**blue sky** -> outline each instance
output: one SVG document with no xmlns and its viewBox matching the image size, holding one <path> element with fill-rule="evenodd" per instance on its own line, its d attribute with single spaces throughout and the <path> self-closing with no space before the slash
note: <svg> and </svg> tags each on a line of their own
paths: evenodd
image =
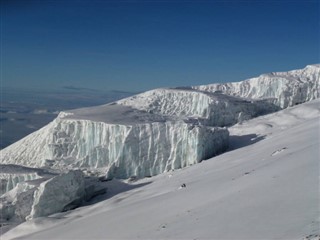
<svg viewBox="0 0 320 240">
<path fill-rule="evenodd" d="M 319 1 L 192 1 L 140 1 L 54 0 L 30 1 L 1 0 L 2 86 L 37 88 L 56 88 L 67 86 L 110 90 L 139 91 L 160 87 L 182 86 L 234 81 L 238 81 L 267 72 L 288 70 L 302 68 L 306 65 L 319 62 L 319 13 Z"/>
</svg>

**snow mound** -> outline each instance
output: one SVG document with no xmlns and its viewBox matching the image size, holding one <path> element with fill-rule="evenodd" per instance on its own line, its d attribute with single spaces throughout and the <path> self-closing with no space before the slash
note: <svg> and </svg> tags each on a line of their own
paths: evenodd
<svg viewBox="0 0 320 240">
<path fill-rule="evenodd" d="M 255 99 L 259 99 L 263 98 L 272 100 L 277 105 L 284 108 L 312 100 L 320 97 L 320 67 L 319 63 L 314 65 L 309 65 L 302 69 L 285 72 L 275 72 L 267 74 L 263 74 L 258 77 L 253 78 L 239 82 L 214 84 L 191 87 L 194 89 L 211 92 L 220 91 L 229 95 L 242 97 Z"/>
</svg>

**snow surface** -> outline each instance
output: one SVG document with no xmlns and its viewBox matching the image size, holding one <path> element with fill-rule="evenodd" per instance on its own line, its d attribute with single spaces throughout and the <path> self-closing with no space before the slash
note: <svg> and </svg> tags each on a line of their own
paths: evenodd
<svg viewBox="0 0 320 240">
<path fill-rule="evenodd" d="M 90 205 L 67 212 L 33 220 L 22 224 L 1 236 L 1 240 L 13 239 L 162 239 L 315 239 L 320 235 L 319 224 L 319 158 L 320 100 L 316 100 L 275 113 L 247 121 L 230 128 L 231 151 L 191 167 L 165 173 L 133 182 L 114 180 L 107 182 L 109 191 Z"/>
<path fill-rule="evenodd" d="M 192 88 L 211 92 L 220 91 L 229 95 L 238 96 L 247 98 L 258 99 L 264 98 L 273 100 L 274 103 L 283 108 L 319 98 L 320 96 L 320 64 L 313 65 L 309 65 L 302 69 L 285 72 L 275 72 L 267 74 L 263 74 L 258 77 L 239 82 L 220 84 L 212 84 L 192 87 Z"/>
</svg>

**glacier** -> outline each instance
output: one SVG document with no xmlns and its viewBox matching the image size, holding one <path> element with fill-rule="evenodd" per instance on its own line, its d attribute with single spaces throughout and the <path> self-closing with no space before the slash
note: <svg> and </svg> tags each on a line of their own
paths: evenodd
<svg viewBox="0 0 320 240">
<path fill-rule="evenodd" d="M 106 192 L 106 187 L 103 181 L 114 178 L 123 179 L 135 179 L 154 176 L 166 172 L 190 166 L 223 152 L 229 148 L 229 126 L 244 126 L 247 120 L 320 97 L 319 82 L 320 65 L 310 65 L 303 69 L 280 73 L 265 74 L 255 78 L 236 83 L 216 84 L 202 86 L 155 89 L 105 105 L 61 112 L 56 119 L 39 130 L 0 151 L 0 196 L 1 224 L 11 221 L 23 221 L 75 208 L 95 196 Z"/>
<path fill-rule="evenodd" d="M 100 106 L 73 110 L 66 112 L 61 112 L 55 120 L 43 128 L 1 151 L 1 162 L 7 164 L 17 164 L 32 167 L 41 167 L 57 169 L 80 169 L 98 174 L 105 174 L 107 179 L 151 176 L 164 172 L 189 166 L 211 157 L 227 149 L 229 135 L 226 127 L 263 114 L 278 111 L 278 107 L 266 100 L 251 100 L 220 94 L 187 89 L 156 89 L 112 103 Z"/>
<path fill-rule="evenodd" d="M 213 84 L 197 86 L 193 86 L 192 89 L 196 89 L 204 91 L 213 92 L 220 91 L 229 95 L 255 99 L 268 99 L 282 108 L 284 108 L 316 99 L 320 97 L 320 64 L 315 64 L 313 65 L 309 65 L 302 69 L 295 70 L 284 72 L 275 72 L 259 75 L 261 76 L 238 82 Z"/>
<path fill-rule="evenodd" d="M 168 88 L 155 89 L 105 105 L 61 112 L 57 118 L 46 126 L 1 151 L 1 164 L 15 164 L 28 167 L 58 169 L 81 169 L 86 172 L 95 175 L 105 175 L 107 179 L 115 178 L 143 177 L 156 175 L 160 173 L 189 166 L 211 157 L 227 149 L 229 136 L 227 127 L 234 125 L 258 116 L 274 112 L 280 109 L 319 97 L 319 85 L 320 65 L 308 65 L 306 68 L 287 72 L 264 74 L 255 78 L 236 83 L 216 84 L 192 87 Z M 37 176 L 28 176 L 33 178 Z"/>
</svg>

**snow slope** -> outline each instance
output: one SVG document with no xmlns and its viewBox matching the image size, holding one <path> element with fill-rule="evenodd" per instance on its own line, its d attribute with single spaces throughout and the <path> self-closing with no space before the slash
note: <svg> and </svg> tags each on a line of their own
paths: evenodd
<svg viewBox="0 0 320 240">
<path fill-rule="evenodd" d="M 56 239 L 304 239 L 314 239 L 320 234 L 319 225 L 319 155 L 320 143 L 319 139 L 320 101 L 315 100 L 282 111 L 247 121 L 230 128 L 231 151 L 190 167 L 130 183 L 114 180 L 108 183 L 109 191 L 99 202 L 65 213 L 56 214 L 50 217 L 35 219 L 19 226 L 3 235 L 1 240 L 12 239 Z M 183 183 L 187 187 L 180 187 Z"/>
<path fill-rule="evenodd" d="M 258 77 L 239 82 L 220 84 L 214 84 L 198 86 L 194 86 L 193 89 L 197 89 L 210 92 L 221 91 L 229 95 L 255 99 L 263 98 L 272 99 L 274 103 L 283 108 L 315 99 L 320 97 L 320 64 L 306 66 L 304 69 L 294 70 L 286 72 L 275 72 L 267 74 L 263 74 Z"/>
</svg>

